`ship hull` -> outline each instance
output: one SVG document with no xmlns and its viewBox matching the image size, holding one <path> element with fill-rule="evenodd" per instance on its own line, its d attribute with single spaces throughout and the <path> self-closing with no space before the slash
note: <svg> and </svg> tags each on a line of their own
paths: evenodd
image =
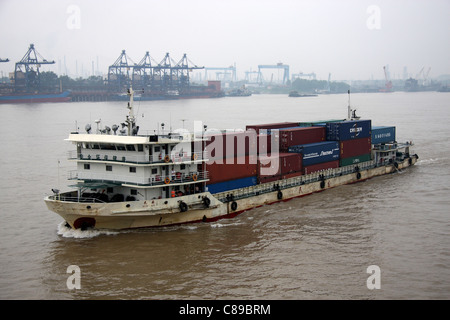
<svg viewBox="0 0 450 320">
<path fill-rule="evenodd" d="M 70 101 L 70 91 L 66 91 L 58 94 L 32 94 L 18 95 L 4 96 L 0 96 L 0 104 L 26 103 L 36 103 L 59 102 L 66 102 Z"/>
<path fill-rule="evenodd" d="M 64 201 L 54 196 L 50 196 L 45 199 L 48 208 L 61 216 L 73 228 L 93 227 L 97 229 L 126 229 L 158 227 L 200 222 L 210 222 L 225 218 L 231 218 L 241 213 L 258 207 L 312 194 L 343 185 L 364 181 L 373 177 L 385 175 L 414 165 L 417 161 L 417 156 L 413 156 L 395 164 L 377 167 L 373 167 L 306 183 L 294 184 L 295 178 L 280 180 L 266 184 L 268 189 L 274 186 L 285 186 L 277 189 L 273 188 L 268 192 L 255 192 L 256 188 L 262 189 L 263 185 L 236 190 L 232 190 L 226 193 L 241 194 L 245 191 L 253 195 L 224 201 L 219 194 L 212 195 L 208 192 L 199 194 L 168 199 L 113 203 L 85 203 Z M 180 200 L 188 204 L 187 210 L 183 212 L 179 209 Z M 206 197 L 211 201 L 207 207 L 202 200 Z"/>
</svg>

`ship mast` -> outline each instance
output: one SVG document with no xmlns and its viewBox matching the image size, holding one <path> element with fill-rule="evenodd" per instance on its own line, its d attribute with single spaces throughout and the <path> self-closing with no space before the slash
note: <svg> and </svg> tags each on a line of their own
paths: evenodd
<svg viewBox="0 0 450 320">
<path fill-rule="evenodd" d="M 129 136 L 138 134 L 137 133 L 138 127 L 136 127 L 136 118 L 134 114 L 133 104 L 134 100 L 134 91 L 131 86 L 127 91 L 127 93 L 130 98 L 128 104 L 129 114 L 127 117 L 126 121 L 128 129 L 128 134 Z"/>
<path fill-rule="evenodd" d="M 360 118 L 360 117 L 356 115 L 356 109 L 352 110 L 351 108 L 350 99 L 350 90 L 348 90 L 348 115 L 347 120 L 359 120 Z"/>
</svg>

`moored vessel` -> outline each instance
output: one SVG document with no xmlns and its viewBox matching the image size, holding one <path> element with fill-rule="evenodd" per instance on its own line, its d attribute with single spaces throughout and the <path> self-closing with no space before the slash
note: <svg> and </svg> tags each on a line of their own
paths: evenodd
<svg viewBox="0 0 450 320">
<path fill-rule="evenodd" d="M 70 91 L 66 91 L 59 93 L 28 93 L 20 94 L 0 95 L 0 104 L 19 103 L 33 103 L 56 102 L 67 102 L 71 99 L 70 95 Z"/>
<path fill-rule="evenodd" d="M 411 152 L 412 142 L 400 143 L 396 141 L 395 127 L 373 127 L 370 120 L 361 120 L 349 106 L 347 119 L 315 122 L 290 122 L 254 125 L 248 125 L 245 131 L 225 132 L 210 132 L 201 126 L 192 133 L 184 131 L 170 132 L 159 132 L 152 135 L 140 135 L 133 109 L 134 91 L 130 88 L 128 105 L 129 113 L 123 124 L 102 128 L 97 121 L 97 130 L 94 134 L 90 125 L 86 125 L 86 133 L 72 132 L 67 140 L 75 145 L 76 149 L 69 153 L 68 158 L 76 163 L 76 170 L 69 172 L 69 180 L 73 181 L 74 191 L 60 192 L 56 190 L 44 199 L 48 208 L 58 214 L 73 228 L 124 229 L 167 226 L 187 223 L 215 221 L 222 218 L 230 218 L 253 208 L 311 194 L 339 186 L 402 170 L 416 163 L 419 157 Z"/>
</svg>

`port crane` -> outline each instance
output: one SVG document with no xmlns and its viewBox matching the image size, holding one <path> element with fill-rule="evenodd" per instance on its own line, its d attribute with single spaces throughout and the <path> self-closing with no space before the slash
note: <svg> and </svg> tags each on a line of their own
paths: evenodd
<svg viewBox="0 0 450 320">
<path fill-rule="evenodd" d="M 56 61 L 48 61 L 41 56 L 35 49 L 34 44 L 30 44 L 30 46 L 28 50 L 21 60 L 15 64 L 14 79 L 14 88 L 16 92 L 22 92 L 39 91 L 40 87 L 40 73 L 39 69 L 41 65 L 50 64 L 54 64 Z"/>
<path fill-rule="evenodd" d="M 282 83 L 285 84 L 289 81 L 289 65 L 284 65 L 284 64 L 280 62 L 275 65 L 258 65 L 258 83 L 261 85 L 263 82 L 263 76 L 261 72 L 261 69 L 282 69 L 284 72 L 283 76 Z"/>
<path fill-rule="evenodd" d="M 383 66 L 384 73 L 385 77 L 385 91 L 388 92 L 392 91 L 392 83 L 389 79 L 386 68 L 386 66 Z"/>
<path fill-rule="evenodd" d="M 119 91 L 129 88 L 130 84 L 130 70 L 135 64 L 130 58 L 123 49 L 120 55 L 113 64 L 114 65 L 109 66 L 108 71 L 108 84 L 110 90 Z M 130 65 L 128 61 L 131 61 Z"/>
<path fill-rule="evenodd" d="M 0 63 L 3 62 L 9 62 L 9 61 L 8 57 L 7 59 L 1 59 L 0 57 Z"/>
<path fill-rule="evenodd" d="M 148 86 L 151 85 L 153 80 L 152 59 L 148 50 L 143 58 L 135 65 L 133 66 L 132 81 L 132 86 L 137 89 L 143 89 Z"/>
<path fill-rule="evenodd" d="M 204 67 L 200 67 L 196 65 L 191 61 L 187 57 L 185 52 L 183 56 L 179 62 L 174 65 L 171 69 L 172 84 L 180 91 L 184 92 L 189 88 L 190 84 L 190 77 L 189 73 L 196 69 L 204 69 Z"/>
<path fill-rule="evenodd" d="M 226 75 L 229 75 L 231 72 L 231 81 L 236 81 L 236 68 L 235 66 L 232 66 L 228 67 L 210 67 L 204 68 L 205 70 L 205 80 L 208 80 L 208 71 L 223 71 L 219 74 Z M 217 76 L 219 73 L 216 73 Z"/>
</svg>

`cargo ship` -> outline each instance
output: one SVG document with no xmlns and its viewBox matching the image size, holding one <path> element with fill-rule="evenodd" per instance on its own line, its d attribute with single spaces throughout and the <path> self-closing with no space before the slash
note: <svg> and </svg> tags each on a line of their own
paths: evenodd
<svg viewBox="0 0 450 320">
<path fill-rule="evenodd" d="M 70 91 L 65 91 L 60 93 L 29 93 L 9 95 L 0 95 L 0 104 L 24 103 L 32 103 L 55 102 L 65 102 L 70 101 Z"/>
<path fill-rule="evenodd" d="M 125 229 L 159 227 L 201 222 L 210 222 L 225 218 L 231 218 L 253 208 L 301 197 L 333 188 L 404 170 L 418 161 L 418 156 L 412 153 L 413 142 L 397 143 L 395 126 L 373 127 L 371 121 L 358 118 L 348 105 L 348 118 L 311 122 L 290 122 L 250 125 L 240 131 L 209 131 L 202 125 L 194 125 L 194 133 L 179 130 L 175 132 L 156 132 L 151 135 L 140 135 L 133 109 L 134 92 L 131 88 L 128 93 L 129 99 L 128 106 L 129 112 L 121 126 L 115 125 L 102 127 L 101 121 L 97 121 L 97 132 L 93 132 L 90 124 L 86 125 L 85 132 L 71 132 L 67 140 L 76 146 L 68 155 L 68 160 L 76 163 L 76 169 L 68 173 L 74 190 L 62 192 L 52 188 L 53 194 L 46 196 L 44 200 L 48 208 L 62 217 L 72 229 Z"/>
</svg>

